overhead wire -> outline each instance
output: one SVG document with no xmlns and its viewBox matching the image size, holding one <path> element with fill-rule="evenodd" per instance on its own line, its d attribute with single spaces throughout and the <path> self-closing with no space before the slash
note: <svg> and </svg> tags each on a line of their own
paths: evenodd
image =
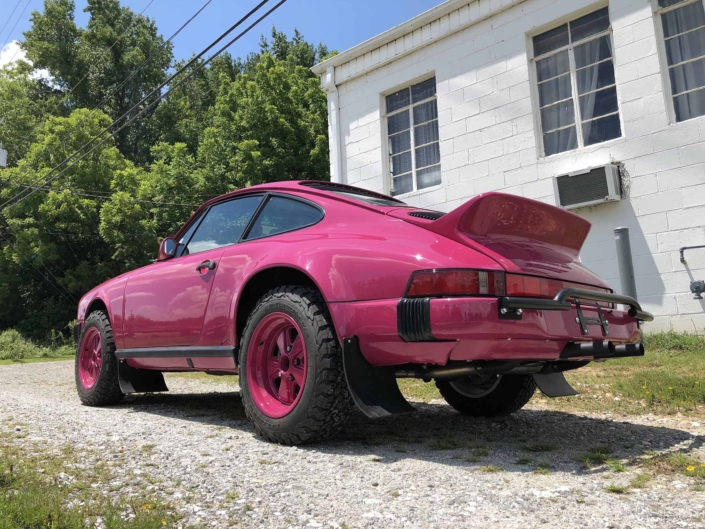
<svg viewBox="0 0 705 529">
<path fill-rule="evenodd" d="M 27 0 L 27 2 L 24 7 L 18 18 L 15 22 L 6 39 L 2 46 L 0 46 L 0 51 L 5 48 L 5 47 L 9 41 L 10 37 L 17 26 L 18 24 L 32 0 Z M 17 55 L 17 50 L 13 56 L 13 60 L 16 53 Z"/>
<path fill-rule="evenodd" d="M 5 29 L 12 18 L 15 12 L 19 6 L 22 0 L 18 0 L 14 8 L 0 31 L 1 36 Z M 1 50 L 3 48 L 0 48 L 0 52 Z"/>
<path fill-rule="evenodd" d="M 158 102 L 167 96 L 202 69 L 219 55 L 288 0 L 281 0 L 277 4 L 206 60 L 195 67 L 182 79 L 165 93 L 161 94 L 139 112 L 111 134 L 55 176 L 49 177 L 55 170 L 74 158 L 84 149 L 107 132 L 117 123 L 159 91 L 177 76 L 188 68 L 264 5 L 270 0 L 263 0 L 252 10 L 183 67 L 133 107 L 68 157 L 48 172 L 43 178 L 47 178 L 41 185 L 46 185 L 55 180 L 80 161 L 84 159 L 99 147 L 133 122 Z M 35 193 L 36 189 L 14 201 L 22 192 L 0 204 L 0 209 L 4 208 L 11 202 L 15 205 Z"/>
</svg>

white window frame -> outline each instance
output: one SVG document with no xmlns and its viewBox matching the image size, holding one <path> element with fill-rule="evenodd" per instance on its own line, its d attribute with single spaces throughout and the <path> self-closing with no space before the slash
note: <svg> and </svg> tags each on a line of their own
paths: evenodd
<svg viewBox="0 0 705 529">
<path fill-rule="evenodd" d="M 393 182 L 394 176 L 392 173 L 390 163 L 391 154 L 389 146 L 388 118 L 403 112 L 409 112 L 410 116 L 410 138 L 412 166 L 411 172 L 413 187 L 412 191 L 394 196 L 396 198 L 410 195 L 419 191 L 424 192 L 432 190 L 442 185 L 442 172 L 441 175 L 441 182 L 436 185 L 420 189 L 418 189 L 417 183 L 416 148 L 434 143 L 438 143 L 440 152 L 440 115 L 434 120 L 438 123 L 439 137 L 438 141 L 420 145 L 417 146 L 415 141 L 413 109 L 418 106 L 438 99 L 437 88 L 438 90 L 438 84 L 436 80 L 436 93 L 432 96 L 416 103 L 412 103 L 402 108 L 389 113 L 387 111 L 387 104 L 386 100 L 387 96 L 404 89 L 411 89 L 411 87 L 437 77 L 435 74 L 428 76 L 406 83 L 386 92 L 381 95 L 381 104 L 384 111 L 381 116 L 383 125 L 382 129 L 384 134 L 383 138 L 384 170 L 386 176 L 386 180 L 385 184 L 388 188 L 388 194 L 392 196 Z M 442 158 L 440 163 L 421 168 L 426 169 L 438 166 L 440 170 L 442 163 Z M 404 151 L 394 155 L 402 154 L 410 151 Z M 402 134 L 402 132 L 396 134 Z"/>
<path fill-rule="evenodd" d="M 654 15 L 656 17 L 655 26 L 660 67 L 664 92 L 667 99 L 666 106 L 669 122 L 671 124 L 683 123 L 697 119 L 703 119 L 705 116 L 697 116 L 682 121 L 678 121 L 676 116 L 673 90 L 670 77 L 670 70 L 675 67 L 702 59 L 703 57 L 680 63 L 672 67 L 668 65 L 668 60 L 666 46 L 666 39 L 663 30 L 662 14 L 681 8 L 687 5 L 700 2 L 705 10 L 705 0 L 691 0 L 682 2 L 662 9 L 658 4 L 658 0 L 652 0 Z M 671 37 L 671 38 L 702 29 L 696 28 Z M 679 96 L 705 88 L 698 88 L 680 93 Z"/>
<path fill-rule="evenodd" d="M 560 22 L 528 35 L 531 53 L 530 60 L 532 75 L 531 80 L 531 90 L 535 111 L 535 120 L 540 152 L 543 158 L 555 156 L 577 151 L 586 147 L 590 148 L 614 141 L 624 137 L 624 130 L 623 117 L 620 112 L 619 95 L 616 79 L 617 75 L 615 57 L 615 51 L 611 18 L 608 29 L 575 42 L 572 41 L 572 34 L 570 30 L 570 22 L 605 8 L 608 5 L 599 5 L 564 19 Z M 551 132 L 576 127 L 577 148 L 552 154 L 546 155 L 544 143 L 544 136 L 541 112 L 543 108 L 557 104 L 569 98 L 540 107 L 539 86 L 537 67 L 537 61 L 568 50 L 571 85 L 571 95 L 574 105 L 575 122 L 571 125 L 555 129 Z M 600 38 L 608 35 L 612 48 L 612 57 L 579 69 L 582 70 L 608 60 L 612 61 L 615 71 L 615 83 L 584 94 L 578 95 L 576 69 L 574 54 L 574 47 Z M 618 101 L 618 108 L 616 112 L 603 115 L 583 121 L 580 113 L 579 98 L 586 95 L 612 87 L 616 89 Z M 615 114 L 619 115 L 621 136 L 606 141 L 585 146 L 584 141 L 582 127 L 584 123 L 611 116 Z M 538 56 L 534 56 L 533 38 L 554 29 L 567 24 L 568 26 L 569 42 L 566 46 Z M 546 79 L 542 82 L 548 81 L 555 78 Z"/>
</svg>

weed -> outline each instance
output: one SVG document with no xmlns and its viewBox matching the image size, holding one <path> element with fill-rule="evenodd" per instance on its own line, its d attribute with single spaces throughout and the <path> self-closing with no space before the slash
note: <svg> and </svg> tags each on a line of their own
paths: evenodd
<svg viewBox="0 0 705 529">
<path fill-rule="evenodd" d="M 595 466 L 602 465 L 607 462 L 612 451 L 609 447 L 597 447 L 592 449 L 577 460 L 583 463 L 584 468 L 589 470 Z"/>
<path fill-rule="evenodd" d="M 618 460 L 608 460 L 607 463 L 608 468 L 613 472 L 617 473 L 626 471 L 627 467 L 620 461 Z"/>
<path fill-rule="evenodd" d="M 613 483 L 605 487 L 605 491 L 615 494 L 624 494 L 628 492 L 628 486 L 620 485 L 619 485 Z"/>
<path fill-rule="evenodd" d="M 230 491 L 225 495 L 225 500 L 229 502 L 232 502 L 238 499 L 240 495 L 238 491 Z"/>
<path fill-rule="evenodd" d="M 395 490 L 396 491 L 391 491 L 390 494 L 393 498 L 397 498 L 401 495 L 400 494 L 399 492 Z"/>
<path fill-rule="evenodd" d="M 499 472 L 503 471 L 502 467 L 494 465 L 488 465 L 480 468 L 482 472 L 492 473 Z"/>
<path fill-rule="evenodd" d="M 533 459 L 529 457 L 521 457 L 517 459 L 515 463 L 519 465 L 527 465 L 533 462 Z"/>
<path fill-rule="evenodd" d="M 630 487 L 638 489 L 644 489 L 648 483 L 652 480 L 652 476 L 645 473 L 641 473 L 634 478 L 630 483 Z"/>
<path fill-rule="evenodd" d="M 524 447 L 525 450 L 536 453 L 541 453 L 553 451 L 557 449 L 557 447 L 553 445 L 547 444 L 543 444 L 538 444 L 533 445 Z"/>
<path fill-rule="evenodd" d="M 432 450 L 450 450 L 460 448 L 461 444 L 456 438 L 444 436 L 433 440 L 428 443 L 427 447 Z"/>
</svg>

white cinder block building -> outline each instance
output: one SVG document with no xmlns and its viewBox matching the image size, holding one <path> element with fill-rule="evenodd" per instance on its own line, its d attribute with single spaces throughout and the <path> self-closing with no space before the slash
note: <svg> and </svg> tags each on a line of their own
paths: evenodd
<svg viewBox="0 0 705 529">
<path fill-rule="evenodd" d="M 658 316 L 648 329 L 705 332 L 705 302 L 692 299 L 690 279 L 705 279 L 705 249 L 687 250 L 685 265 L 679 261 L 679 247 L 705 244 L 705 0 L 497 0 L 452 0 L 314 67 L 328 96 L 332 180 L 391 194 L 415 206 L 448 211 L 475 195 L 494 189 L 573 208 L 580 204 L 595 204 L 573 210 L 594 224 L 581 255 L 582 262 L 620 290 L 613 231 L 618 225 L 630 227 L 638 296 L 644 308 Z"/>
</svg>

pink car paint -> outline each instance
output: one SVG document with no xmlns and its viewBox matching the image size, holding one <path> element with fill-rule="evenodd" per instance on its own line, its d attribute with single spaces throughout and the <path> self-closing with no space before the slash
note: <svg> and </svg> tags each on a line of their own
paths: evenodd
<svg viewBox="0 0 705 529">
<path fill-rule="evenodd" d="M 237 372 L 234 357 L 178 356 L 151 355 L 150 349 L 235 347 L 239 344 L 238 323 L 244 315 L 240 312 L 253 301 L 243 296 L 247 286 L 272 269 L 289 269 L 308 278 L 320 291 L 329 308 L 339 342 L 357 336 L 365 360 L 376 366 L 416 363 L 443 365 L 452 360 L 517 359 L 557 359 L 568 342 L 605 339 L 599 326 L 591 326 L 585 335 L 576 321 L 576 311 L 526 310 L 522 320 L 500 319 L 497 297 L 439 297 L 430 301 L 430 325 L 434 341 L 407 342 L 401 338 L 398 326 L 398 303 L 404 296 L 411 276 L 415 271 L 452 268 L 519 273 L 608 288 L 606 283 L 579 263 L 578 254 L 591 225 L 580 217 L 548 205 L 518 197 L 496 193 L 482 194 L 435 221 L 408 216 L 415 208 L 396 206 L 377 206 L 340 194 L 290 181 L 245 188 L 205 203 L 192 218 L 216 202 L 255 193 L 278 193 L 311 201 L 321 207 L 325 215 L 320 222 L 302 229 L 158 262 L 120 276 L 93 289 L 81 299 L 78 312 L 79 324 L 97 307 L 107 309 L 118 350 L 145 350 L 144 355 L 127 359 L 129 366 L 164 371 L 196 370 Z M 636 342 L 640 336 L 637 321 L 622 310 L 603 308 L 604 317 L 609 323 L 609 339 L 616 344 Z M 213 270 L 195 270 L 204 261 L 216 262 Z M 597 309 L 584 306 L 585 315 L 593 315 Z M 178 240 L 189 223 L 174 237 Z"/>
</svg>

